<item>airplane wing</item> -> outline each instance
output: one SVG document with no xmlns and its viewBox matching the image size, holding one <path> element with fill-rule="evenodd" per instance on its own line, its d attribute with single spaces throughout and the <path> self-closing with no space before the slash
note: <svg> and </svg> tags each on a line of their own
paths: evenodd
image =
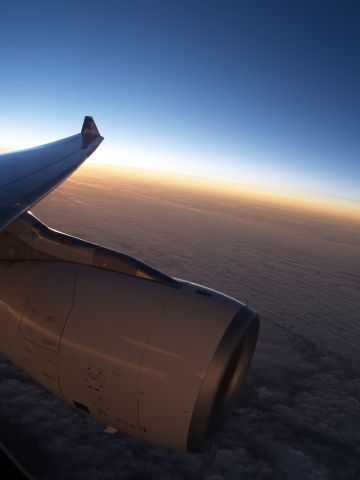
<svg viewBox="0 0 360 480">
<path fill-rule="evenodd" d="M 80 133 L 61 140 L 37 147 L 8 154 L 0 155 L 0 233 L 9 224 L 30 208 L 60 184 L 78 168 L 95 150 L 103 140 L 92 117 L 86 116 Z"/>
</svg>

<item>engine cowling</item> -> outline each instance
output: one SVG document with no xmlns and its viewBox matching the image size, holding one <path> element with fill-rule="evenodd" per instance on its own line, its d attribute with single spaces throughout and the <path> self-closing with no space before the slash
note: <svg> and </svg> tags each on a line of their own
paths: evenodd
<svg viewBox="0 0 360 480">
<path fill-rule="evenodd" d="M 2 325 L 1 350 L 12 361 L 28 372 L 34 379 L 60 397 L 106 424 L 161 446 L 191 451 L 201 451 L 207 434 L 234 402 L 249 365 L 255 346 L 258 329 L 258 318 L 250 309 L 234 299 L 195 284 L 180 282 L 175 286 L 96 268 L 62 262 L 37 262 L 30 261 L 3 265 L 0 277 L 0 289 L 2 296 L 0 315 Z"/>
</svg>

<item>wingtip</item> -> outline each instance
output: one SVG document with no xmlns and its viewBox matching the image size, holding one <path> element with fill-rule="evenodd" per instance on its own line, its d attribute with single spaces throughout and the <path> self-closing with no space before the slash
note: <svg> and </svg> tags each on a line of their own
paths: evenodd
<svg viewBox="0 0 360 480">
<path fill-rule="evenodd" d="M 89 116 L 85 116 L 81 132 L 82 135 L 87 137 L 88 136 L 100 136 L 100 134 L 94 121 L 93 117 Z"/>
</svg>

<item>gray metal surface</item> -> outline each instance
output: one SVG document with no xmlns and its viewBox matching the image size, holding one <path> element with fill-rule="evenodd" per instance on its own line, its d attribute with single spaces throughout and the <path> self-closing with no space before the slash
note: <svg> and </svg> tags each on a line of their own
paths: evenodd
<svg viewBox="0 0 360 480">
<path fill-rule="evenodd" d="M 168 284 L 176 288 L 180 288 L 182 283 L 144 263 L 135 258 L 120 252 L 112 250 L 54 230 L 50 228 L 39 220 L 30 212 L 25 212 L 8 227 L 4 232 L 0 233 L 0 260 L 9 261 L 39 260 L 46 261 L 67 261 L 97 267 Z"/>
<path fill-rule="evenodd" d="M 103 140 L 98 131 L 92 117 L 85 117 L 81 133 L 61 140 L 37 147 L 12 153 L 0 155 L 0 231 L 4 230 L 6 226 L 27 210 L 62 182 L 72 173 L 90 156 Z"/>
<path fill-rule="evenodd" d="M 244 305 L 240 309 L 230 323 L 220 341 L 207 370 L 194 408 L 188 434 L 187 449 L 192 452 L 199 452 L 203 450 L 206 439 L 219 425 L 234 403 L 237 398 L 239 390 L 244 381 L 255 349 L 259 327 L 259 316 L 248 307 Z"/>
<path fill-rule="evenodd" d="M 92 118 L 86 116 L 81 134 L 37 148 L 0 157 L 0 315 L 0 352 L 53 394 L 102 422 L 109 431 L 121 430 L 154 444 L 169 448 L 196 451 L 201 450 L 210 429 L 232 405 L 243 382 L 255 348 L 259 324 L 257 315 L 237 300 L 199 285 L 173 278 L 132 257 L 50 229 L 26 210 L 71 174 L 103 141 Z"/>
</svg>

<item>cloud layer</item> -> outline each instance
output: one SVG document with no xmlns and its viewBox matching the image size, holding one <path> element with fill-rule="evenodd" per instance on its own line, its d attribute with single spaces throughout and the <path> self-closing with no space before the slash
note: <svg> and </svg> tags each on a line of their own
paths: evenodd
<svg viewBox="0 0 360 480">
<path fill-rule="evenodd" d="M 250 479 L 319 480 L 360 478 L 360 349 L 360 226 L 342 221 L 243 201 L 166 187 L 104 174 L 100 181 L 96 169 L 88 167 L 41 203 L 34 212 L 50 226 L 131 254 L 174 276 L 191 280 L 222 291 L 251 305 L 261 316 L 261 331 L 255 357 L 239 402 L 215 439 L 210 451 L 201 455 L 170 451 L 149 445 L 121 433 L 106 435 L 99 424 L 64 404 L 35 384 L 23 372 L 0 358 L 0 439 L 40 479 L 173 479 L 215 480 Z"/>
</svg>

